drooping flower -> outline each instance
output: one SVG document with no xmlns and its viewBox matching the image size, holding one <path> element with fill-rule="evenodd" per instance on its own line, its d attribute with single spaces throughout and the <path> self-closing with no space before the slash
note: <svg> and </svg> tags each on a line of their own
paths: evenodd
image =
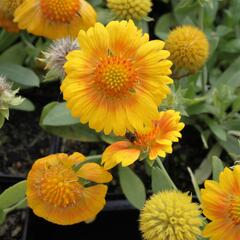
<svg viewBox="0 0 240 240">
<path fill-rule="evenodd" d="M 203 213 L 211 222 L 206 225 L 203 232 L 203 236 L 207 237 L 211 240 L 236 240 L 240 239 L 240 199 L 240 166 L 235 166 L 233 171 L 226 167 L 222 173 L 221 171 L 219 178 L 219 182 L 211 180 L 206 180 L 204 184 L 205 188 L 201 190 L 201 194 L 202 202 Z"/>
<path fill-rule="evenodd" d="M 18 32 L 19 30 L 19 29 L 16 23 L 13 22 L 14 14 L 14 13 L 17 8 L 23 1 L 24 0 L 1 0 L 0 3 L 0 27 L 4 28 L 6 31 L 11 32 Z"/>
<path fill-rule="evenodd" d="M 148 14 L 151 10 L 152 5 L 152 1 L 150 0 L 107 0 L 107 5 L 116 15 L 122 19 L 126 19 L 127 20 L 131 19 L 135 19 L 139 20 L 147 16 Z"/>
<path fill-rule="evenodd" d="M 166 41 L 166 48 L 171 54 L 170 58 L 174 64 L 177 70 L 181 70 L 180 69 L 189 71 L 191 73 L 195 73 L 203 66 L 207 59 L 209 54 L 209 44 L 206 35 L 201 30 L 196 27 L 192 26 L 181 26 L 171 31 Z"/>
<path fill-rule="evenodd" d="M 54 154 L 40 159 L 35 162 L 27 177 L 27 191 L 26 193 L 29 206 L 31 207 L 36 215 L 56 224 L 65 225 L 74 224 L 83 221 L 88 221 L 95 218 L 97 214 L 101 211 L 105 204 L 105 197 L 107 190 L 107 185 L 101 184 L 111 181 L 112 177 L 110 173 L 109 173 L 96 163 L 84 163 L 85 157 L 79 153 L 75 153 L 69 156 L 63 153 L 58 154 Z M 73 166 L 76 164 L 81 164 L 80 168 L 75 172 Z"/>
<path fill-rule="evenodd" d="M 112 168 L 120 163 L 124 166 L 128 166 L 137 160 L 140 156 L 140 154 L 147 154 L 150 160 L 154 160 L 158 157 L 156 156 L 165 157 L 167 153 L 172 153 L 172 142 L 178 142 L 178 138 L 181 138 L 181 134 L 180 131 L 184 128 L 184 124 L 180 120 L 180 113 L 173 110 L 167 110 L 169 111 L 159 113 L 158 118 L 154 120 L 151 127 L 146 127 L 141 131 L 137 131 L 133 134 L 130 133 L 126 136 L 130 136 L 128 140 L 116 142 L 111 145 L 107 147 L 103 154 L 102 158 L 102 162 L 107 170 L 108 169 Z"/>
<path fill-rule="evenodd" d="M 202 223 L 200 216 L 201 213 L 198 205 L 192 202 L 192 198 L 185 193 L 178 191 L 165 191 L 154 195 L 148 200 L 146 202 L 144 207 L 141 212 L 140 217 L 140 229 L 143 235 L 144 240 L 196 240 L 201 233 L 200 227 Z"/>
<path fill-rule="evenodd" d="M 8 119 L 9 115 L 9 109 L 10 107 L 20 105 L 23 101 L 24 99 L 19 96 L 16 96 L 19 90 L 18 89 L 14 90 L 12 89 L 12 85 L 8 82 L 7 81 L 5 77 L 0 75 L 0 128 L 2 127 L 5 121 L 5 119 Z"/>
<path fill-rule="evenodd" d="M 79 49 L 79 45 L 77 40 L 72 40 L 72 39 L 68 37 L 66 38 L 65 38 L 53 41 L 53 42 L 49 47 L 46 52 L 43 52 L 44 56 L 43 60 L 46 64 L 46 68 L 50 71 L 54 71 L 58 76 L 62 78 L 65 76 L 64 65 L 67 61 L 66 57 L 68 53 L 74 50 Z"/>
<path fill-rule="evenodd" d="M 79 117 L 82 123 L 89 123 L 89 126 L 99 132 L 103 130 L 105 134 L 109 134 L 112 130 L 116 135 L 124 135 L 127 130 L 139 129 L 146 125 L 150 125 L 153 119 L 157 117 L 158 113 L 158 106 L 170 91 L 168 84 L 172 83 L 172 79 L 167 76 L 171 73 L 171 61 L 166 60 L 169 55 L 169 51 L 163 50 L 164 42 L 159 40 L 149 41 L 148 33 L 143 35 L 141 30 L 138 30 L 131 19 L 129 22 L 123 21 L 112 21 L 105 28 L 102 24 L 98 23 L 87 31 L 80 31 L 78 38 L 81 50 L 71 51 L 67 57 L 68 61 L 65 65 L 65 70 L 67 75 L 61 86 L 61 90 L 68 107 L 71 111 L 74 117 Z"/>
<path fill-rule="evenodd" d="M 95 11 L 90 4 L 83 0 L 25 0 L 17 9 L 15 13 L 15 17 L 14 21 L 17 22 L 20 29 L 25 29 L 29 32 L 39 36 L 43 36 L 52 39 L 56 39 L 65 37 L 69 36 L 75 38 L 81 28 L 85 30 L 94 25 L 96 21 L 96 15 Z"/>
</svg>

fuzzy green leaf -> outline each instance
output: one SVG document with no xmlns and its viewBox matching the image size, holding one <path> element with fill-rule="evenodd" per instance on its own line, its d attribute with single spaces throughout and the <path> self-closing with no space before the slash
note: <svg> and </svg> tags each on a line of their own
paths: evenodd
<svg viewBox="0 0 240 240">
<path fill-rule="evenodd" d="M 118 170 L 119 175 L 120 183 L 122 190 L 128 200 L 132 205 L 138 209 L 142 209 L 146 200 L 146 193 L 144 185 L 141 180 L 130 168 L 126 167 L 119 167 L 119 172 Z"/>
</svg>

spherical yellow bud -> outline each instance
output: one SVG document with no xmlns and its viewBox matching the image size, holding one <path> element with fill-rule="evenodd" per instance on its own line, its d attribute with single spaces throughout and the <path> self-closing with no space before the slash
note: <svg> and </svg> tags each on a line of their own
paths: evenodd
<svg viewBox="0 0 240 240">
<path fill-rule="evenodd" d="M 206 36 L 201 30 L 196 27 L 192 26 L 181 26 L 171 31 L 166 41 L 165 47 L 171 54 L 170 58 L 174 64 L 177 69 L 181 69 L 186 70 L 191 73 L 195 73 L 203 66 L 207 59 L 209 54 L 209 44 Z"/>
<path fill-rule="evenodd" d="M 152 5 L 152 1 L 150 0 L 107 0 L 107 6 L 119 17 L 123 19 L 135 19 L 139 20 L 148 15 L 148 14 L 151 10 Z"/>
<path fill-rule="evenodd" d="M 201 227 L 201 222 L 200 215 L 201 213 L 197 204 L 193 203 L 191 197 L 184 193 L 177 191 L 164 191 L 166 192 L 161 192 L 152 196 L 151 199 L 146 202 L 144 207 L 140 215 L 140 229 L 143 234 L 144 240 L 196 240 L 197 236 L 201 234 L 200 225 Z"/>
</svg>

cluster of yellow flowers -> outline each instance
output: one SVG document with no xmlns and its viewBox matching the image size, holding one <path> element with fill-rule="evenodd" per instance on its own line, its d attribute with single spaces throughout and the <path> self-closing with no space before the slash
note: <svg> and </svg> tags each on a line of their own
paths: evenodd
<svg viewBox="0 0 240 240">
<path fill-rule="evenodd" d="M 60 56 L 65 78 L 61 84 L 61 91 L 73 116 L 78 117 L 83 124 L 88 123 L 90 127 L 98 132 L 102 131 L 107 135 L 112 132 L 118 136 L 126 136 L 126 140 L 117 142 L 107 147 L 102 156 L 102 165 L 88 162 L 82 154 L 74 152 L 71 156 L 61 153 L 51 155 L 36 161 L 28 175 L 27 182 L 27 197 L 29 205 L 37 215 L 57 224 L 66 225 L 94 219 L 104 206 L 107 189 L 106 183 L 111 181 L 113 176 L 107 171 L 120 163 L 123 167 L 133 164 L 143 153 L 151 160 L 155 160 L 158 156 L 164 158 L 167 153 L 172 153 L 172 144 L 181 138 L 181 131 L 185 126 L 180 120 L 180 113 L 173 110 L 159 112 L 158 107 L 170 92 L 169 85 L 174 82 L 170 77 L 172 63 L 177 70 L 183 69 L 195 74 L 204 64 L 208 56 L 209 48 L 207 39 L 203 32 L 195 27 L 189 26 L 178 27 L 169 34 L 166 44 L 160 40 L 149 40 L 149 35 L 139 30 L 131 19 L 138 19 L 148 15 L 151 10 L 152 2 L 148 0 L 123 1 L 119 0 L 108 0 L 106 5 L 125 21 L 112 21 L 105 26 L 100 23 L 96 23 L 96 13 L 92 6 L 84 0 L 3 0 L 0 4 L 0 25 L 10 31 L 16 31 L 22 29 L 39 36 L 55 39 L 66 37 L 77 38 L 77 42 L 68 41 L 70 47 L 61 51 L 68 56 Z M 187 194 L 174 190 L 159 193 L 146 202 L 140 216 L 140 228 L 145 240 L 193 240 L 200 236 L 202 221 L 200 217 L 201 212 L 199 206 L 192 202 L 191 197 Z M 202 192 L 202 201 L 203 213 L 213 222 L 206 226 L 203 234 L 213 240 L 229 239 L 234 240 L 240 239 L 239 182 L 240 167 L 236 167 L 233 172 L 226 168 L 220 177 L 220 184 L 209 180 L 205 184 L 205 188 Z M 49 65 L 54 66 L 54 61 L 49 54 Z M 56 53 L 58 44 L 51 50 Z"/>
</svg>

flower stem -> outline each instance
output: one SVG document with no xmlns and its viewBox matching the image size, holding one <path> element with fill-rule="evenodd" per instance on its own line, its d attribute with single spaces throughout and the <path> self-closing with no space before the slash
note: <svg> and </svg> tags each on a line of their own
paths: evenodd
<svg viewBox="0 0 240 240">
<path fill-rule="evenodd" d="M 86 157 L 86 160 L 90 162 L 93 162 L 101 159 L 102 157 L 101 153 L 100 155 L 94 155 Z"/>
<path fill-rule="evenodd" d="M 160 168 L 164 173 L 174 189 L 177 190 L 177 187 L 176 186 L 170 177 L 163 164 L 160 158 L 158 157 L 157 156 L 156 160 L 158 164 L 158 165 Z"/>
<path fill-rule="evenodd" d="M 204 30 L 204 7 L 200 5 L 199 7 L 198 22 L 199 27 L 203 32 Z M 206 66 L 204 66 L 201 74 L 201 80 L 202 90 L 202 94 L 205 94 L 205 87 L 207 83 L 207 70 Z"/>
<path fill-rule="evenodd" d="M 74 165 L 73 168 L 74 171 L 78 171 L 84 164 L 89 163 L 97 163 L 102 157 L 102 155 L 94 155 L 86 157 L 86 160 L 77 164 Z"/>
</svg>

